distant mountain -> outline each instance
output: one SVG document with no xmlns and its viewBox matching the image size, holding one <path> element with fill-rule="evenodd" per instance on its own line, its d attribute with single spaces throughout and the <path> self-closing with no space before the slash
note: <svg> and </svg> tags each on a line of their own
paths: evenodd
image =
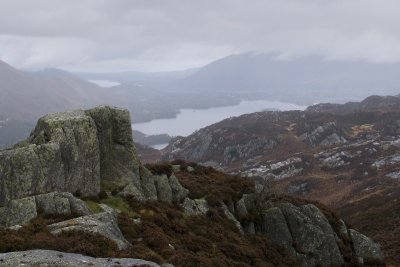
<svg viewBox="0 0 400 267">
<path fill-rule="evenodd" d="M 251 98 L 256 98 L 260 97 L 309 105 L 318 102 L 329 102 L 342 103 L 348 101 L 361 99 L 373 94 L 388 95 L 394 95 L 400 93 L 400 64 L 380 63 L 371 63 L 359 61 L 329 61 L 319 57 L 302 57 L 291 60 L 277 60 L 275 55 L 267 54 L 246 53 L 229 56 L 213 62 L 207 65 L 188 77 L 172 82 L 168 86 L 172 90 L 210 93 L 223 92 L 227 95 L 231 94 Z"/>
<path fill-rule="evenodd" d="M 46 70 L 42 72 L 26 72 L 18 70 L 5 63 L 0 61 L 0 116 L 10 120 L 29 121 L 35 120 L 41 115 L 52 112 L 59 111 L 66 109 L 87 107 L 101 103 L 101 96 L 105 93 L 104 89 L 68 73 L 56 70 Z"/>
<path fill-rule="evenodd" d="M 138 72 L 132 71 L 120 72 L 104 73 L 82 72 L 76 72 L 75 74 L 80 77 L 87 80 L 108 80 L 117 82 L 125 84 L 130 84 L 146 86 L 153 86 L 163 84 L 177 80 L 182 79 L 196 72 L 199 69 L 189 69 L 181 71 L 157 72 Z"/>
<path fill-rule="evenodd" d="M 172 118 L 183 108 L 205 108 L 239 103 L 239 99 L 221 97 L 211 98 L 207 95 L 164 91 L 160 87 L 142 86 L 131 84 L 123 84 L 109 88 L 104 88 L 63 70 L 53 69 L 47 69 L 37 72 L 27 72 L 16 69 L 0 60 L 0 147 L 4 147 L 23 139 L 29 134 L 29 130 L 41 115 L 68 109 L 88 108 L 104 104 L 118 106 L 129 109 L 132 114 L 135 123 L 148 121 L 159 118 Z"/>
<path fill-rule="evenodd" d="M 310 106 L 305 111 L 312 112 L 316 112 L 338 114 L 343 114 L 362 111 L 376 111 L 385 112 L 395 110 L 393 111 L 398 111 L 400 108 L 400 96 L 382 96 L 374 95 L 367 98 L 360 102 L 348 102 L 344 104 L 323 103 Z"/>
</svg>

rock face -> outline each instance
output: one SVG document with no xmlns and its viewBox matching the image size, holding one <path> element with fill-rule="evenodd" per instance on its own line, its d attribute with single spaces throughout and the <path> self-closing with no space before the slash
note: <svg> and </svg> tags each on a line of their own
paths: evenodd
<svg viewBox="0 0 400 267">
<path fill-rule="evenodd" d="M 141 200 L 161 198 L 167 202 L 181 201 L 186 197 L 187 192 L 174 177 L 156 177 L 142 166 L 137 158 L 132 136 L 131 122 L 128 110 L 105 106 L 101 106 L 86 111 L 78 110 L 47 115 L 40 118 L 34 130 L 29 138 L 10 149 L 0 151 L 0 207 L 6 205 L 8 201 L 34 195 L 52 192 L 65 192 L 76 193 L 82 196 L 97 196 L 101 190 L 112 191 L 125 195 L 132 195 Z"/>
<path fill-rule="evenodd" d="M 99 143 L 97 137 L 96 125 L 91 117 L 85 115 L 84 111 L 78 110 L 44 116 L 38 121 L 37 125 L 29 139 L 14 148 L 0 152 L 0 205 L 4 205 L 8 200 L 21 198 L 26 196 L 56 191 L 79 193 L 85 196 L 92 196 L 98 194 L 100 190 L 100 164 Z"/>
<path fill-rule="evenodd" d="M 161 266 L 153 262 L 136 259 L 126 259 L 120 258 L 116 259 L 108 258 L 94 258 L 78 254 L 66 253 L 48 250 L 33 250 L 29 251 L 23 251 L 0 254 L 0 266 L 9 267 L 17 267 L 21 266 L 32 267 L 46 266 L 69 267 L 81 266 L 82 267 L 89 267 L 93 266 L 102 267 L 112 267 L 116 266 L 125 267 L 144 266 L 155 267 L 159 267 Z"/>
<path fill-rule="evenodd" d="M 70 193 L 56 193 L 52 193 L 44 194 L 8 201 L 5 207 L 0 207 L 0 227 L 10 227 L 24 224 L 35 218 L 38 214 L 49 215 L 71 215 L 82 216 L 91 214 L 91 212 L 83 201 L 75 197 Z"/>
<path fill-rule="evenodd" d="M 329 122 L 327 123 L 319 126 L 310 133 L 307 133 L 302 136 L 306 142 L 310 144 L 311 146 L 315 146 L 320 145 L 325 146 L 343 143 L 345 143 L 347 140 L 343 137 L 337 134 L 338 131 L 337 126 L 335 122 Z"/>
<path fill-rule="evenodd" d="M 372 265 L 384 263 L 383 255 L 379 245 L 367 237 L 353 230 L 348 230 L 346 226 L 342 220 L 337 220 L 334 227 L 321 210 L 312 204 L 296 205 L 288 202 L 260 201 L 256 195 L 248 194 L 242 197 L 235 205 L 235 214 L 238 219 L 245 218 L 246 224 L 238 230 L 244 229 L 247 234 L 260 234 L 264 235 L 274 244 L 284 247 L 287 251 L 295 260 L 298 266 L 344 266 L 346 262 L 343 256 L 343 247 L 346 246 L 348 251 L 352 251 L 355 260 L 362 264 Z M 248 220 L 250 213 L 259 215 L 252 222 Z M 338 244 L 348 244 L 344 245 L 340 249 Z M 353 240 L 349 244 L 348 240 Z"/>
<path fill-rule="evenodd" d="M 360 265 L 361 264 L 372 264 L 382 262 L 384 258 L 384 256 L 382 252 L 378 243 L 374 242 L 370 239 L 362 234 L 354 230 L 350 229 L 349 232 L 353 242 L 354 249 L 358 257 Z"/>
<path fill-rule="evenodd" d="M 86 114 L 92 118 L 96 126 L 97 132 L 97 137 L 99 145 L 100 169 L 100 174 L 102 183 L 108 186 L 117 187 L 123 187 L 130 183 L 134 182 L 135 186 L 141 186 L 137 183 L 140 179 L 139 168 L 139 162 L 136 156 L 136 150 L 133 141 L 130 116 L 128 110 L 119 109 L 102 106 L 86 111 Z"/>
</svg>

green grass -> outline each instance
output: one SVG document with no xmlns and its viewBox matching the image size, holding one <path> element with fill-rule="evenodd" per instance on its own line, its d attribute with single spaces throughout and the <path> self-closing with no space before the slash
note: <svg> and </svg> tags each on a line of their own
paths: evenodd
<svg viewBox="0 0 400 267">
<path fill-rule="evenodd" d="M 122 197 L 116 196 L 111 196 L 109 197 L 101 200 L 101 203 L 103 203 L 115 209 L 117 209 L 128 214 L 129 215 L 134 215 L 132 210 L 130 207 Z"/>
<path fill-rule="evenodd" d="M 103 211 L 101 207 L 100 207 L 98 203 L 95 202 L 90 200 L 86 200 L 85 202 L 90 210 L 94 213 L 99 213 Z"/>
</svg>

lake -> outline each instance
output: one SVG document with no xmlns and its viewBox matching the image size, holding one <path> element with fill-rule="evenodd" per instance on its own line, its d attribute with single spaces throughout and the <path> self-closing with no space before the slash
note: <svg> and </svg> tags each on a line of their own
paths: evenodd
<svg viewBox="0 0 400 267">
<path fill-rule="evenodd" d="M 307 107 L 294 104 L 275 101 L 258 100 L 256 101 L 241 101 L 239 105 L 210 108 L 208 109 L 181 109 L 179 114 L 175 118 L 163 119 L 158 119 L 150 121 L 151 122 L 137 123 L 133 124 L 133 128 L 148 135 L 153 135 L 165 133 L 171 136 L 187 136 L 197 130 L 227 118 L 260 111 L 267 110 L 279 110 L 283 111 L 288 110 L 303 110 Z"/>
<path fill-rule="evenodd" d="M 120 85 L 120 83 L 118 82 L 107 80 L 87 80 L 90 82 L 96 84 L 101 87 L 111 87 Z"/>
</svg>

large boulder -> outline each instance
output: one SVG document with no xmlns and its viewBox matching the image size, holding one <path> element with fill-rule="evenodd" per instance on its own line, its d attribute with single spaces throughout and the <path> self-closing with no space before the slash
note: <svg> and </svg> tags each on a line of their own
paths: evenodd
<svg viewBox="0 0 400 267">
<path fill-rule="evenodd" d="M 14 200 L 9 201 L 6 206 L 0 208 L 0 228 L 10 227 L 27 223 L 31 220 L 37 217 L 37 211 L 36 202 L 34 197 L 27 197 L 22 199 Z"/>
<path fill-rule="evenodd" d="M 32 250 L 28 251 L 20 251 L 0 254 L 0 267 L 21 267 L 19 266 L 32 267 L 57 266 L 58 267 L 74 267 L 78 266 L 83 267 L 113 267 L 117 266 L 122 267 L 141 267 L 145 266 L 152 267 L 161 267 L 157 263 L 151 262 L 138 259 L 120 258 L 115 259 L 111 258 L 96 258 L 85 256 L 80 254 L 66 253 L 49 250 Z"/>
<path fill-rule="evenodd" d="M 0 207 L 0 228 L 6 228 L 18 226 L 25 224 L 39 215 L 53 215 L 76 216 L 90 215 L 92 213 L 83 201 L 75 197 L 71 193 L 65 192 L 61 193 L 57 192 L 52 192 L 50 193 L 27 197 L 8 201 L 4 207 Z"/>
<path fill-rule="evenodd" d="M 85 111 L 85 113 L 92 118 L 97 128 L 97 137 L 99 144 L 100 167 L 101 185 L 110 190 L 123 187 L 133 183 L 134 186 L 140 188 L 139 160 L 137 159 L 136 150 L 133 140 L 130 115 L 128 110 L 105 106 L 101 106 Z"/>
<path fill-rule="evenodd" d="M 368 264 L 370 265 L 382 263 L 384 262 L 384 257 L 383 253 L 380 248 L 380 245 L 364 235 L 350 228 L 349 232 L 352 239 L 353 243 L 354 250 L 358 258 L 359 264 Z"/>
<path fill-rule="evenodd" d="M 195 199 L 193 200 L 187 197 L 183 202 L 182 205 L 184 212 L 189 215 L 205 215 L 209 210 L 209 206 L 207 200 L 203 198 L 201 199 Z"/>
<path fill-rule="evenodd" d="M 267 236 L 269 240 L 275 244 L 280 245 L 287 248 L 292 252 L 294 252 L 293 245 L 293 239 L 291 235 L 290 231 L 285 218 L 281 210 L 277 207 L 273 207 L 266 210 L 262 216 L 262 223 L 260 227 L 260 231 Z"/>
<path fill-rule="evenodd" d="M 94 234 L 98 234 L 103 236 L 113 241 L 117 244 L 118 248 L 122 250 L 130 247 L 131 245 L 124 237 L 119 228 L 118 223 L 117 216 L 115 212 L 111 209 L 107 209 L 106 211 L 100 213 L 84 216 L 61 222 L 49 225 L 48 228 L 52 234 L 56 235 L 63 232 L 72 231 L 81 231 Z"/>
<path fill-rule="evenodd" d="M 279 207 L 285 217 L 293 239 L 293 245 L 298 255 L 299 260 L 303 266 L 318 266 L 322 265 L 331 266 L 341 266 L 344 264 L 344 260 L 341 254 L 338 246 L 336 242 L 336 236 L 331 226 L 326 218 L 318 208 L 311 204 L 297 207 L 289 203 L 283 203 L 279 205 Z"/>
<path fill-rule="evenodd" d="M 35 197 L 37 208 L 38 214 L 49 215 L 73 215 L 80 216 L 89 215 L 92 213 L 87 206 L 85 202 L 75 197 L 69 192 L 52 192 L 52 193 L 37 195 Z"/>
<path fill-rule="evenodd" d="M 89 110 L 76 110 L 47 115 L 39 119 L 37 125 L 29 138 L 10 149 L 0 151 L 0 207 L 4 206 L 9 200 L 20 199 L 29 196 L 54 192 L 68 192 L 85 197 L 97 196 L 101 190 L 126 195 L 130 195 L 141 201 L 148 200 L 161 200 L 169 202 L 182 202 L 188 194 L 187 190 L 182 187 L 174 175 L 161 177 L 154 175 L 141 164 L 137 157 L 132 135 L 130 116 L 128 110 L 105 106 L 100 106 Z M 65 201 L 64 209 L 68 208 L 65 200 L 57 198 L 57 201 Z M 63 205 L 59 202 L 56 206 L 59 208 Z"/>
<path fill-rule="evenodd" d="M 9 150 L 0 151 L 0 203 L 2 207 L 8 200 L 22 198 L 26 196 L 56 191 L 62 191 L 74 193 L 79 193 L 84 196 L 90 196 L 97 195 L 100 190 L 100 157 L 96 126 L 92 118 L 88 116 L 81 110 L 77 110 L 47 115 L 40 118 L 29 139 Z"/>
</svg>

